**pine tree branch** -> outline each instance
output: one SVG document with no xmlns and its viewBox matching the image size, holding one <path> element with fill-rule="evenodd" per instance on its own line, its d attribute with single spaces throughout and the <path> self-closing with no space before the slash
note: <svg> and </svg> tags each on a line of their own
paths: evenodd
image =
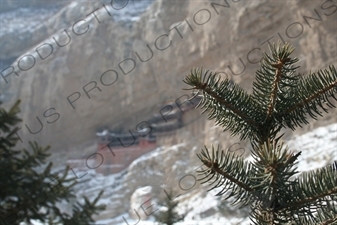
<svg viewBox="0 0 337 225">
<path fill-rule="evenodd" d="M 276 119 L 279 106 L 282 106 L 282 102 L 286 99 L 289 94 L 289 89 L 295 87 L 298 77 L 294 75 L 296 67 L 294 65 L 298 60 L 297 58 L 291 59 L 289 56 L 295 49 L 288 44 L 281 46 L 279 42 L 278 45 L 268 46 L 271 52 L 271 56 L 265 53 L 263 58 L 261 61 L 261 68 L 256 73 L 256 81 L 253 82 L 253 92 L 251 96 L 254 101 L 257 102 L 262 111 L 259 117 L 260 128 L 259 131 L 260 143 L 266 142 L 268 138 L 274 139 L 277 133 L 281 130 L 282 126 Z"/>
<path fill-rule="evenodd" d="M 336 88 L 337 84 L 337 79 L 328 84 L 327 86 L 319 88 L 320 89 L 314 90 L 316 91 L 309 96 L 302 100 L 302 101 L 295 104 L 288 109 L 285 113 L 290 113 L 297 109 L 298 108 L 310 103 L 312 101 L 316 99 L 320 99 L 322 95 L 323 95 Z M 303 82 L 303 86 L 309 86 L 309 84 L 310 80 L 308 78 L 307 82 L 305 81 Z M 334 70 L 334 74 L 337 75 L 335 68 L 333 66 L 329 69 L 333 72 Z M 312 74 L 312 76 L 315 76 L 315 74 Z M 318 74 L 320 73 L 319 71 Z"/>
<path fill-rule="evenodd" d="M 48 152 L 49 146 L 45 147 L 41 147 L 35 142 L 29 142 L 30 150 L 23 149 L 23 151 L 10 149 L 15 146 L 19 138 L 11 137 L 17 130 L 16 128 L 12 129 L 21 119 L 17 117 L 17 113 L 21 111 L 18 106 L 21 101 L 17 101 L 12 108 L 8 112 L 0 107 L 0 130 L 1 134 L 0 141 L 0 201 L 1 223 L 10 224 L 18 224 L 22 222 L 30 223 L 31 220 L 39 220 L 44 223 L 49 221 L 49 224 L 60 224 L 62 218 L 71 219 L 73 222 L 61 224 L 67 225 L 80 224 L 87 224 L 91 221 L 93 222 L 92 215 L 103 209 L 103 206 L 95 206 L 101 194 L 92 202 L 85 200 L 85 204 L 79 204 L 74 206 L 80 209 L 76 211 L 81 213 L 78 218 L 72 217 L 67 213 L 60 212 L 57 204 L 63 200 L 67 200 L 70 198 L 75 197 L 73 187 L 76 183 L 76 177 L 68 178 L 69 167 L 67 167 L 62 176 L 58 178 L 58 173 L 52 173 L 52 164 L 51 162 L 43 169 L 46 159 L 50 155 Z"/>
<path fill-rule="evenodd" d="M 319 224 L 326 225 L 333 224 L 337 224 L 337 202 L 334 203 L 329 203 L 328 202 L 327 207 L 321 208 L 317 210 L 317 217 L 316 215 L 317 221 L 321 221 L 321 223 Z"/>
<path fill-rule="evenodd" d="M 233 196 L 241 196 L 240 201 L 233 202 L 233 204 L 239 203 L 243 206 L 251 202 L 255 194 L 254 189 L 249 186 L 250 182 L 249 178 L 253 175 L 253 171 L 250 163 L 244 161 L 241 156 L 236 156 L 234 153 L 221 151 L 220 152 L 219 145 L 216 151 L 212 145 L 212 156 L 210 156 L 206 147 L 197 156 L 203 163 L 207 168 L 202 168 L 202 170 L 197 172 L 205 176 L 199 180 L 205 180 L 201 183 L 209 182 L 211 186 L 210 190 L 220 187 L 223 189 L 217 193 L 217 196 L 221 196 L 228 191 L 231 190 L 231 193 L 225 198 L 227 199 Z"/>
<path fill-rule="evenodd" d="M 285 148 L 283 143 L 279 143 L 276 141 L 269 141 L 262 144 L 256 143 L 252 143 L 253 148 L 252 151 L 252 156 L 254 160 L 252 163 L 256 171 L 254 177 L 250 179 L 252 183 L 251 187 L 254 188 L 257 195 L 256 201 L 259 205 L 259 211 L 269 214 L 268 219 L 271 215 L 274 219 L 271 221 L 281 221 L 282 217 L 273 217 L 272 215 L 278 215 L 282 206 L 287 206 L 293 199 L 295 197 L 293 192 L 289 191 L 288 187 L 292 185 L 291 177 L 297 173 L 295 166 L 295 162 L 300 153 L 295 154 L 288 151 L 288 148 Z M 257 215 L 254 216 L 259 218 L 263 215 Z"/>
<path fill-rule="evenodd" d="M 337 173 L 336 171 L 337 167 L 337 163 L 333 164 L 333 165 L 319 169 L 315 171 L 311 171 L 306 173 L 303 173 L 295 180 L 296 184 L 292 186 L 291 192 L 296 194 L 297 198 L 292 201 L 287 206 L 283 206 L 279 209 L 289 211 L 295 211 L 305 207 L 319 206 L 319 202 L 328 200 L 329 201 L 337 201 Z M 327 198 L 332 198 L 330 200 Z"/>
<path fill-rule="evenodd" d="M 17 100 L 13 106 L 12 106 L 8 112 L 5 109 L 1 108 L 0 109 L 0 130 L 4 132 L 5 133 L 10 132 L 10 126 L 14 126 L 17 123 L 23 121 L 17 115 L 20 111 L 19 105 L 21 101 L 19 100 Z M 0 101 L 0 105 L 2 104 Z"/>
<path fill-rule="evenodd" d="M 245 163 L 242 158 L 230 153 L 212 149 L 212 157 L 206 148 L 198 156 L 206 167 L 201 170 L 203 183 L 210 182 L 211 189 L 222 188 L 218 195 L 230 194 L 225 198 L 234 197 L 234 204 L 241 203 L 242 206 L 250 204 L 252 209 L 251 215 L 253 224 L 300 224 L 311 225 L 336 223 L 337 205 L 337 162 L 332 166 L 308 173 L 304 173 L 295 179 L 297 159 L 301 153 L 292 153 L 279 142 L 282 135 L 278 135 L 282 128 L 293 128 L 307 122 L 307 114 L 316 120 L 318 114 L 322 116 L 321 110 L 327 112 L 326 106 L 333 108 L 332 99 L 337 100 L 337 73 L 334 66 L 329 66 L 329 70 L 320 70 L 304 78 L 295 72 L 298 67 L 294 66 L 298 59 L 289 57 L 294 50 L 289 44 L 282 45 L 279 41 L 278 45 L 269 46 L 272 55 L 265 54 L 261 63 L 261 68 L 256 73 L 256 80 L 253 84 L 253 92 L 250 96 L 241 88 L 227 79 L 221 80 L 217 73 L 195 69 L 185 78 L 184 82 L 194 89 L 202 92 L 203 97 L 198 106 L 209 112 L 208 119 L 215 119 L 217 125 L 223 126 L 224 130 L 230 130 L 232 135 L 240 134 L 240 139 L 249 138 L 253 147 L 252 154 L 254 161 Z"/>
<path fill-rule="evenodd" d="M 290 47 L 288 43 L 287 45 L 284 45 L 280 50 L 279 46 L 280 45 L 276 46 L 275 45 L 271 48 L 270 49 L 272 53 L 273 58 L 270 57 L 266 55 L 264 58 L 264 60 L 261 64 L 267 63 L 265 64 L 269 65 L 268 64 L 272 67 L 276 68 L 276 70 L 274 74 L 274 79 L 272 84 L 272 88 L 270 98 L 270 102 L 268 106 L 268 108 L 267 115 L 269 119 L 271 117 L 275 107 L 277 95 L 280 87 L 279 87 L 281 79 L 286 63 L 291 61 L 291 59 L 289 56 L 294 50 L 294 48 Z M 273 62 L 276 58 L 277 62 L 273 64 Z"/>
<path fill-rule="evenodd" d="M 332 219 L 327 219 L 327 220 L 317 225 L 330 225 L 337 224 L 337 212 L 334 217 L 333 215 L 331 218 Z"/>
<path fill-rule="evenodd" d="M 327 112 L 327 108 L 324 108 L 323 103 L 326 103 L 328 107 L 333 108 L 336 106 L 331 102 L 330 97 L 337 101 L 337 73 L 335 68 L 332 64 L 329 68 L 330 71 L 326 70 L 320 70 L 316 73 L 311 74 L 306 78 L 301 78 L 298 83 L 297 88 L 292 89 L 290 95 L 293 98 L 289 99 L 282 104 L 283 109 L 279 108 L 277 117 L 278 117 L 280 122 L 285 123 L 289 128 L 294 129 L 295 126 L 301 126 L 300 123 L 308 123 L 305 116 L 308 113 L 312 118 L 317 119 L 317 115 L 323 116 L 319 110 L 318 105 L 323 111 Z"/>
<path fill-rule="evenodd" d="M 282 61 L 280 61 L 274 66 L 272 66 L 278 68 L 276 69 L 274 81 L 272 87 L 272 92 L 270 98 L 270 102 L 268 106 L 267 115 L 268 119 L 269 118 L 271 117 L 274 110 L 275 105 L 276 101 L 276 97 L 278 88 L 278 83 L 280 82 L 281 76 L 282 75 L 281 70 L 283 65 Z"/>
<path fill-rule="evenodd" d="M 254 126 L 258 126 L 258 124 L 248 115 L 242 110 L 235 106 L 232 101 L 234 96 L 232 97 L 228 94 L 229 86 L 229 80 L 226 79 L 219 84 L 220 78 L 216 78 L 217 74 L 212 72 L 208 75 L 209 70 L 206 70 L 204 74 L 202 67 L 201 70 L 197 69 L 190 71 L 190 75 L 185 78 L 187 79 L 183 82 L 195 87 L 191 88 L 192 89 L 200 90 L 204 92 L 232 111 L 235 114 L 243 120 Z M 223 92 L 219 95 L 215 90 L 220 91 L 220 87 Z M 207 79 L 207 83 L 201 82 L 202 77 L 203 75 L 203 80 Z M 222 97 L 227 95 L 229 98 L 226 99 Z"/>
<path fill-rule="evenodd" d="M 290 214 L 288 218 L 292 218 L 290 219 L 293 220 L 295 224 L 316 225 L 329 225 L 336 224 L 337 220 L 337 202 L 333 203 L 334 202 L 325 202 L 327 203 L 316 210 L 313 210 L 309 208 L 307 210 L 303 210 L 303 212 L 295 214 L 291 214 L 291 212 L 289 212 Z"/>
<path fill-rule="evenodd" d="M 261 116 L 261 112 L 257 110 L 259 108 L 256 104 L 244 90 L 237 85 L 233 85 L 228 79 L 221 80 L 217 73 L 213 73 L 208 70 L 204 72 L 203 69 L 195 68 L 196 69 L 191 69 L 190 74 L 185 78 L 184 82 L 193 87 L 187 90 L 192 90 L 194 89 L 203 92 L 203 97 L 198 106 L 202 105 L 203 113 L 207 110 L 209 111 L 209 119 L 215 119 L 217 124 L 224 126 L 226 130 L 231 130 L 233 135 L 240 133 L 242 133 L 241 140 L 247 137 L 254 138 L 258 133 L 260 126 L 255 118 Z"/>
<path fill-rule="evenodd" d="M 337 188 L 335 188 L 331 190 L 317 195 L 308 197 L 305 199 L 303 199 L 296 201 L 291 202 L 289 205 L 281 207 L 280 210 L 284 210 L 293 212 L 297 210 L 298 212 L 299 210 L 297 209 L 307 206 L 309 207 L 309 205 L 313 206 L 318 207 L 320 201 L 328 196 L 337 194 Z"/>
<path fill-rule="evenodd" d="M 199 89 L 204 91 L 216 100 L 227 108 L 231 110 L 231 111 L 249 124 L 253 126 L 258 127 L 258 125 L 255 120 L 254 120 L 249 116 L 241 110 L 240 110 L 231 103 L 231 102 L 221 98 L 218 94 L 209 87 Z"/>
<path fill-rule="evenodd" d="M 299 67 L 292 66 L 299 60 L 297 58 L 291 59 L 289 56 L 295 49 L 288 44 L 281 46 L 279 42 L 278 45 L 269 46 L 271 53 L 270 57 L 266 52 L 261 62 L 261 69 L 257 70 L 256 75 L 256 81 L 253 82 L 253 92 L 252 96 L 265 110 L 266 120 L 271 118 L 277 104 L 283 96 L 283 95 L 287 94 L 287 89 L 295 86 L 295 83 L 298 78 L 294 74 L 295 69 Z"/>
<path fill-rule="evenodd" d="M 238 179 L 237 179 L 229 173 L 219 168 L 219 166 L 217 162 L 215 162 L 209 161 L 205 159 L 201 159 L 201 160 L 204 164 L 206 166 L 213 172 L 211 173 L 217 173 L 221 175 L 225 178 L 229 180 L 239 186 L 245 190 L 250 192 L 254 190 L 253 189 L 249 187 L 249 186 L 242 182 Z"/>
</svg>

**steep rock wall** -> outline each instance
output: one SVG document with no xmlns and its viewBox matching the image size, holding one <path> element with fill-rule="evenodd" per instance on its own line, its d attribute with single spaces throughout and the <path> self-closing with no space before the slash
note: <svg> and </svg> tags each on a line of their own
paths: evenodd
<svg viewBox="0 0 337 225">
<path fill-rule="evenodd" d="M 187 93 L 181 89 L 185 87 L 182 80 L 191 67 L 202 65 L 213 70 L 222 71 L 222 75 L 229 77 L 249 90 L 262 53 L 266 50 L 268 41 L 274 42 L 281 38 L 296 47 L 295 55 L 301 58 L 299 72 L 314 71 L 336 62 L 336 2 L 300 1 L 182 1 L 173 1 L 157 0 L 145 14 L 131 27 L 113 21 L 103 6 L 97 12 L 97 18 L 93 16 L 77 24 L 75 31 L 84 35 L 76 35 L 71 27 L 66 28 L 72 40 L 62 30 L 53 36 L 63 47 L 59 47 L 51 37 L 43 42 L 54 46 L 53 53 L 44 60 L 39 59 L 37 54 L 30 53 L 37 59 L 33 67 L 33 57 L 26 56 L 24 60 L 12 64 L 19 76 L 13 73 L 6 77 L 8 84 L 1 78 L 1 91 L 7 107 L 18 98 L 22 99 L 22 128 L 18 133 L 22 138 L 25 146 L 29 140 L 37 140 L 43 145 L 50 143 L 60 163 L 66 157 L 64 153 L 76 148 L 75 154 L 79 155 L 94 150 L 84 148 L 93 143 L 96 129 L 104 126 L 133 128 L 139 123 L 160 110 L 159 106 L 166 100 L 174 100 Z M 331 113 L 312 126 L 318 126 L 336 120 Z M 51 51 L 44 45 L 44 57 Z M 207 122 L 205 129 L 213 126 L 212 122 Z M 84 7 L 83 3 L 77 3 L 76 8 Z M 113 8 L 107 5 L 109 12 L 113 14 Z M 205 142 L 211 142 L 206 138 Z M 42 129 L 39 120 L 43 125 Z"/>
</svg>

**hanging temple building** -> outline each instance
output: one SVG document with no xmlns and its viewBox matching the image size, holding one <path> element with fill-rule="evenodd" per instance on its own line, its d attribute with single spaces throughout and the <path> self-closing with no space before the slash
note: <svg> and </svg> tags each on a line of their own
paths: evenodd
<svg viewBox="0 0 337 225">
<path fill-rule="evenodd" d="M 190 113 L 200 101 L 200 97 L 195 97 L 179 106 L 174 102 L 169 103 L 163 108 L 168 110 L 164 113 L 157 113 L 147 120 L 139 124 L 140 126 L 135 129 L 124 132 L 115 132 L 105 129 L 96 133 L 97 141 L 97 148 L 95 156 L 90 158 L 96 166 L 88 168 L 94 169 L 98 172 L 106 175 L 120 172 L 129 166 L 134 160 L 143 155 L 152 151 L 158 147 L 162 146 L 169 135 L 170 136 L 190 122 L 191 124 Z M 77 161 L 75 160 L 68 160 L 68 165 L 72 161 Z M 84 163 L 88 166 L 88 162 Z"/>
</svg>

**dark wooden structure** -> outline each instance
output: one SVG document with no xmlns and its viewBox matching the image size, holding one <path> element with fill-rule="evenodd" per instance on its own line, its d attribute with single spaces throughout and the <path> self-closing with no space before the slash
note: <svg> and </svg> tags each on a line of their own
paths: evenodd
<svg viewBox="0 0 337 225">
<path fill-rule="evenodd" d="M 166 108 L 167 112 L 160 112 L 155 114 L 146 121 L 151 126 L 140 130 L 130 130 L 123 132 L 110 131 L 106 129 L 96 133 L 97 139 L 97 152 L 99 156 L 96 156 L 96 165 L 102 164 L 96 168 L 96 171 L 105 174 L 118 173 L 126 168 L 137 158 L 157 148 L 156 139 L 157 136 L 163 136 L 174 133 L 178 129 L 184 126 L 183 115 L 191 109 L 195 107 L 200 100 L 199 96 L 179 106 L 175 101 L 168 104 L 162 109 Z"/>
</svg>

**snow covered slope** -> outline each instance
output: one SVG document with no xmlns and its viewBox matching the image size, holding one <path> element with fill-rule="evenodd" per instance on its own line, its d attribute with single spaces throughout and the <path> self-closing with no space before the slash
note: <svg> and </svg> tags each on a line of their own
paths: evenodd
<svg viewBox="0 0 337 225">
<path fill-rule="evenodd" d="M 230 205 L 226 206 L 226 216 L 220 213 L 218 208 L 219 198 L 215 196 L 216 191 L 206 192 L 208 186 L 204 185 L 177 198 L 179 201 L 178 210 L 180 214 L 185 214 L 186 216 L 184 221 L 176 224 L 179 225 L 236 225 L 248 225 L 250 220 L 246 217 L 247 213 L 242 213 L 242 210 L 231 207 Z M 337 161 L 337 124 L 333 124 L 325 127 L 321 127 L 303 135 L 294 137 L 286 142 L 292 151 L 303 151 L 299 158 L 298 170 L 302 172 L 322 167 L 332 163 L 333 161 Z M 128 169 L 120 173 L 107 176 L 103 176 L 92 171 L 88 173 L 85 178 L 90 182 L 83 183 L 79 186 L 78 193 L 78 197 L 85 195 L 93 198 L 102 189 L 106 190 L 104 196 L 99 202 L 105 204 L 112 210 L 111 206 L 121 202 L 125 197 L 122 193 L 130 187 L 124 185 L 126 182 Z M 128 211 L 116 217 L 98 220 L 96 224 L 109 225 L 131 225 L 135 224 L 144 225 L 156 225 L 152 216 L 139 221 L 131 218 Z M 154 158 L 160 158 L 165 150 L 177 152 L 184 144 L 180 144 L 166 149 L 159 148 L 139 158 L 131 165 L 134 167 L 139 163 L 152 163 Z M 158 180 L 158 184 L 152 184 L 165 188 L 169 188 L 169 185 L 161 184 L 160 179 L 153 179 L 153 181 Z M 162 165 L 171 167 L 173 165 Z M 248 156 L 247 160 L 252 159 Z M 153 207 L 157 207 L 155 203 Z"/>
<path fill-rule="evenodd" d="M 328 126 L 318 128 L 310 132 L 300 136 L 297 136 L 286 142 L 290 148 L 292 150 L 296 152 L 301 151 L 303 152 L 299 158 L 298 170 L 302 172 L 322 167 L 332 163 L 333 161 L 337 161 L 337 124 L 333 124 Z M 218 200 L 214 192 L 207 192 L 205 196 L 200 192 L 189 193 L 187 198 L 185 197 L 179 204 L 179 213 L 187 214 L 184 222 L 177 223 L 177 225 L 189 225 L 224 224 L 229 225 L 240 224 L 244 225 L 249 223 L 249 219 L 240 216 L 238 210 L 233 209 L 237 217 L 234 216 L 225 218 L 218 212 L 218 206 L 217 208 Z M 136 224 L 138 220 L 131 219 L 127 213 L 126 213 L 116 218 L 98 221 L 101 224 L 114 224 L 119 225 Z M 146 220 L 141 220 L 138 224 L 145 225 L 156 224 L 151 217 Z M 140 159 L 145 161 L 153 155 L 157 155 L 158 151 L 156 151 L 145 156 Z M 213 215 L 206 217 L 202 216 L 206 212 L 213 212 Z"/>
</svg>

